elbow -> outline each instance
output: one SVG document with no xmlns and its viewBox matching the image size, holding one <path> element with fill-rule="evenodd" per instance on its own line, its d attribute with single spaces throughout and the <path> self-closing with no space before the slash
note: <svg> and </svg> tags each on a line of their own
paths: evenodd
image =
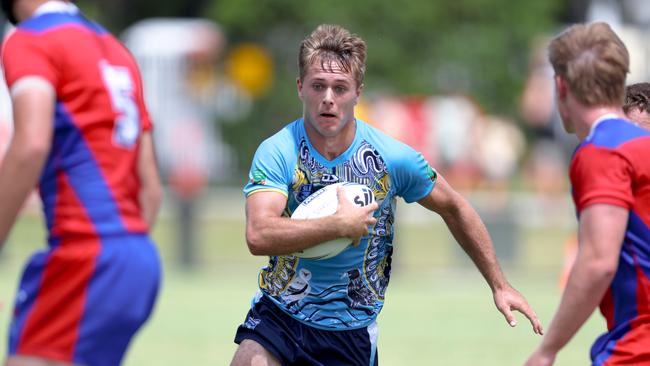
<svg viewBox="0 0 650 366">
<path fill-rule="evenodd" d="M 51 145 L 50 145 L 49 141 L 31 141 L 22 145 L 19 151 L 19 155 L 22 161 L 26 163 L 32 163 L 35 161 L 43 161 L 47 156 L 50 150 Z"/>
<path fill-rule="evenodd" d="M 618 263 L 614 261 L 610 260 L 598 260 L 591 263 L 589 272 L 592 276 L 608 283 L 612 281 L 617 271 Z"/>
<path fill-rule="evenodd" d="M 267 246 L 262 235 L 259 233 L 250 229 L 247 229 L 246 236 L 246 240 L 249 251 L 252 255 L 259 256 L 268 255 Z"/>
</svg>

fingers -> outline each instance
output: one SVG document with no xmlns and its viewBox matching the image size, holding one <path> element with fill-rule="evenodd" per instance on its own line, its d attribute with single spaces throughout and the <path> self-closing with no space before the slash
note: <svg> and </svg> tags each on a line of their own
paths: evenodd
<svg viewBox="0 0 650 366">
<path fill-rule="evenodd" d="M 541 335 L 543 335 L 543 328 L 540 321 L 537 316 L 535 312 L 532 309 L 527 302 L 525 302 L 521 309 L 516 309 L 525 315 L 529 320 L 532 326 L 535 333 Z"/>
<path fill-rule="evenodd" d="M 369 213 L 374 211 L 379 207 L 377 202 L 375 201 L 370 204 L 366 206 L 365 205 L 365 210 Z"/>
<path fill-rule="evenodd" d="M 340 186 L 339 185 L 336 189 L 337 197 L 339 204 L 339 206 L 342 202 L 346 202 L 348 201 L 346 197 L 345 190 Z"/>
<path fill-rule="evenodd" d="M 508 324 L 512 327 L 516 326 L 517 325 L 517 321 L 509 306 L 503 306 L 498 308 L 499 310 L 504 316 Z"/>
<path fill-rule="evenodd" d="M 498 309 L 504 316 L 509 325 L 513 327 L 517 325 L 517 321 L 512 312 L 512 310 L 516 310 L 525 315 L 531 323 L 534 333 L 541 335 L 543 335 L 543 328 L 539 319 L 534 311 L 523 297 L 516 290 L 514 293 L 510 293 L 509 296 L 505 296 L 500 299 L 495 299 Z"/>
</svg>

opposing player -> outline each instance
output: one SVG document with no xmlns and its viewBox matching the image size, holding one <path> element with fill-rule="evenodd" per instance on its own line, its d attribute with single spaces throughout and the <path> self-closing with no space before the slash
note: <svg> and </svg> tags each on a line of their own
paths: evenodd
<svg viewBox="0 0 650 366">
<path fill-rule="evenodd" d="M 156 216 L 161 194 L 150 131 L 151 123 L 144 105 L 139 71 L 128 51 L 102 27 L 84 17 L 73 3 L 65 1 L 23 0 L 2 0 L 3 12 L 18 26 L 3 45 L 2 60 L 14 110 L 14 135 L 0 171 L 0 243 L 4 242 L 22 203 L 38 183 L 48 230 L 48 249 L 34 254 L 26 265 L 18 290 L 9 336 L 9 354 L 6 365 L 118 365 L 133 335 L 149 316 L 157 294 L 160 277 L 160 266 L 157 251 L 147 233 Z"/>
<path fill-rule="evenodd" d="M 541 325 L 526 301 L 506 280 L 497 261 L 488 232 L 475 210 L 432 169 L 419 153 L 376 130 L 354 116 L 354 107 L 362 91 L 367 46 L 361 38 L 336 25 L 321 25 L 302 41 L 299 53 L 298 95 L 303 104 L 303 117 L 291 123 L 261 144 L 253 160 L 249 182 L 244 189 L 246 196 L 246 239 L 252 255 L 269 255 L 270 260 L 259 276 L 259 291 L 244 322 L 238 329 L 235 340 L 239 345 L 231 365 L 372 365 L 377 363 L 377 328 L 375 320 L 382 308 L 386 289 L 390 278 L 393 247 L 393 227 L 396 198 L 401 197 L 408 202 L 416 202 L 442 216 L 453 235 L 475 263 L 492 289 L 495 303 L 511 326 L 517 324 L 512 309 L 520 310 L 530 319 L 535 332 L 542 333 Z M 352 205 L 339 191 L 339 209 L 334 216 L 311 220 L 292 220 L 287 218 L 305 198 L 326 185 L 345 181 L 361 183 L 373 190 L 377 202 L 363 208 Z M 289 254 L 338 237 L 347 237 L 360 243 L 327 260 L 301 259 Z M 299 281 L 306 290 L 298 299 L 294 295 L 294 281 Z"/>
<path fill-rule="evenodd" d="M 626 114 L 627 118 L 636 123 L 640 126 L 646 129 L 650 129 L 650 83 L 645 82 L 643 83 L 638 83 L 627 86 L 626 93 L 625 102 L 623 106 L 623 110 Z"/>
<path fill-rule="evenodd" d="M 567 132 L 576 134 L 581 141 L 572 159 L 570 173 L 574 201 L 579 220 L 578 241 L 578 252 L 558 309 L 541 344 L 527 362 L 527 366 L 552 365 L 560 349 L 565 346 L 598 305 L 607 321 L 607 332 L 598 338 L 591 349 L 592 365 L 645 365 L 650 364 L 650 202 L 650 133 L 625 119 L 622 107 L 625 97 L 625 82 L 629 67 L 629 56 L 625 45 L 606 23 L 599 22 L 572 26 L 552 40 L 549 47 L 549 57 L 555 71 L 555 84 L 558 108 Z"/>
</svg>

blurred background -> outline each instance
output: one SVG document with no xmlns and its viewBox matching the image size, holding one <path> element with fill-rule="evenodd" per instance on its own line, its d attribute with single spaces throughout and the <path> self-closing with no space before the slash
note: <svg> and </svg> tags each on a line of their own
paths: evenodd
<svg viewBox="0 0 650 366">
<path fill-rule="evenodd" d="M 257 272 L 267 259 L 248 254 L 244 238 L 244 198 L 241 192 L 255 148 L 261 141 L 303 113 L 296 91 L 298 43 L 320 23 L 338 23 L 363 37 L 369 48 L 364 94 L 355 114 L 364 120 L 421 151 L 431 164 L 474 204 L 488 226 L 508 278 L 529 300 L 546 326 L 557 304 L 575 245 L 575 218 L 567 178 L 568 162 L 578 140 L 564 133 L 554 106 L 552 72 L 545 56 L 548 39 L 569 23 L 600 20 L 609 22 L 627 45 L 632 59 L 628 83 L 647 81 L 650 68 L 650 7 L 642 0 L 430 0 L 392 1 L 199 0 L 182 2 L 170 0 L 78 0 L 79 8 L 120 37 L 135 56 L 142 70 L 147 102 L 155 124 L 155 142 L 166 190 L 163 212 L 153 234 L 159 245 L 167 273 L 155 314 L 130 349 L 125 365 L 228 365 L 236 346 L 231 342 L 237 325 L 243 320 L 257 284 Z M 523 318 L 515 329 L 510 329 L 494 307 L 488 287 L 451 238 L 440 218 L 415 205 L 399 204 L 392 282 L 379 323 L 381 365 L 520 365 L 539 341 Z M 0 354 L 6 354 L 6 334 L 20 268 L 32 251 L 43 248 L 45 241 L 38 200 L 32 197 L 0 256 Z M 598 313 L 560 355 L 556 365 L 587 365 L 589 344 L 606 326 Z M 4 83 L 0 83 L 0 157 L 11 135 L 11 109 Z M 1 19 L 3 37 L 12 31 Z"/>
</svg>

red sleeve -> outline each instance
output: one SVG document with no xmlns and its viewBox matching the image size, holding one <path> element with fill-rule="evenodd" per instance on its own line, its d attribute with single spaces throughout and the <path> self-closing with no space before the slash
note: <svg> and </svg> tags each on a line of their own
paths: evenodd
<svg viewBox="0 0 650 366">
<path fill-rule="evenodd" d="M 53 59 L 54 53 L 47 50 L 52 46 L 47 42 L 46 36 L 40 35 L 30 34 L 20 30 L 16 30 L 7 40 L 4 45 L 2 55 L 2 59 L 7 85 L 11 88 L 14 83 L 21 78 L 27 76 L 40 76 L 46 79 L 55 87 L 58 85 L 59 78 L 59 74 L 57 66 Z"/>
<path fill-rule="evenodd" d="M 633 170 L 629 161 L 618 151 L 614 149 L 601 148 L 591 145 L 587 145 L 579 150 L 574 157 L 571 166 L 570 177 L 573 190 L 573 197 L 578 213 L 588 206 L 597 203 L 609 204 L 630 209 L 634 202 L 632 187 L 632 176 Z"/>
</svg>

